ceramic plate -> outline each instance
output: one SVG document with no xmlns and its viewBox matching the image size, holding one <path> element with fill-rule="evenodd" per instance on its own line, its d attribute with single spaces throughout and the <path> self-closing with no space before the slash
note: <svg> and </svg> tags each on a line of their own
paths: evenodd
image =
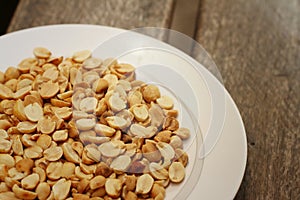
<svg viewBox="0 0 300 200">
<path fill-rule="evenodd" d="M 201 175 L 193 190 L 188 198 L 192 200 L 201 199 L 215 200 L 233 199 L 241 183 L 245 169 L 247 154 L 247 146 L 246 135 L 241 117 L 237 108 L 234 102 L 226 90 L 224 88 L 226 114 L 223 128 L 218 141 L 211 152 L 205 157 Z M 91 25 L 52 25 L 50 26 L 38 27 L 15 32 L 0 37 L 0 68 L 2 72 L 9 66 L 15 66 L 23 59 L 32 56 L 32 51 L 34 47 L 41 46 L 46 47 L 56 55 L 71 56 L 73 52 L 86 49 L 94 50 L 100 43 L 105 41 L 125 31 L 124 30 L 110 27 Z M 201 120 L 200 125 L 201 129 L 206 130 L 208 127 L 206 120 Z M 199 106 L 205 110 L 207 106 L 204 100 Z M 204 78 L 211 75 L 207 70 L 203 69 L 204 73 Z M 199 88 L 198 84 L 192 83 L 191 88 Z M 211 79 L 214 81 L 210 84 L 218 84 L 216 79 Z M 111 49 L 117 49 L 119 46 L 112 46 Z M 212 94 L 209 98 L 213 98 Z M 201 116 L 205 115 L 205 111 Z"/>
</svg>

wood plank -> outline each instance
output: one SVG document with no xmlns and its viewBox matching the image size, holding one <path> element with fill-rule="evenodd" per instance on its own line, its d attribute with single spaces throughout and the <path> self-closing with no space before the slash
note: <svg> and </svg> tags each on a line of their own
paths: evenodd
<svg viewBox="0 0 300 200">
<path fill-rule="evenodd" d="M 18 4 L 18 0 L 12 0 L 8 1 L 0 1 L 0 35 L 1 35 L 5 34 L 7 29 L 9 25 L 14 12 Z"/>
<path fill-rule="evenodd" d="M 300 5 L 298 0 L 283 1 L 279 0 L 223 0 L 202 0 L 200 13 L 201 13 L 197 38 L 213 57 L 219 67 L 224 79 L 225 85 L 231 94 L 241 112 L 247 132 L 248 144 L 248 160 L 246 172 L 242 185 L 236 197 L 238 200 L 250 199 L 300 199 L 300 128 L 299 124 L 300 112 Z"/>
<path fill-rule="evenodd" d="M 35 0 L 21 0 L 16 11 L 8 30 L 10 32 L 26 28 L 44 25 L 68 23 L 91 24 L 105 25 L 129 29 L 137 27 L 153 26 L 158 27 L 169 27 L 171 14 L 174 0 L 108 0 L 49 0 L 45 1 Z"/>
<path fill-rule="evenodd" d="M 197 18 L 200 1 L 201 0 L 189 0 L 189 3 L 186 2 L 186 0 L 177 0 L 175 3 L 172 20 L 170 29 L 178 31 L 192 38 L 194 38 L 196 30 Z"/>
</svg>

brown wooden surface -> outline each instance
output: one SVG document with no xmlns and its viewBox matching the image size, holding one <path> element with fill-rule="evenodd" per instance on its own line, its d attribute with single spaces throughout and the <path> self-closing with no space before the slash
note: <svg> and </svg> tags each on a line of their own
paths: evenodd
<svg viewBox="0 0 300 200">
<path fill-rule="evenodd" d="M 237 200 L 250 199 L 291 199 L 296 200 L 300 199 L 300 83 L 300 0 L 200 0 L 199 14 L 197 19 L 185 23 L 195 23 L 194 28 L 197 32 L 197 38 L 214 58 L 222 73 L 225 85 L 238 106 L 244 121 L 248 140 L 248 161 L 245 176 L 240 189 L 236 197 Z M 189 26 L 172 23 L 172 19 L 177 18 L 173 0 L 21 0 L 9 27 L 8 32 L 30 27 L 49 24 L 68 23 L 75 23 L 96 24 L 128 28 L 145 26 L 170 27 L 181 29 Z M 60 2 L 64 2 L 64 8 Z"/>
<path fill-rule="evenodd" d="M 8 29 L 9 32 L 31 27 L 44 25 L 55 24 L 77 23 L 90 24 L 105 25 L 130 29 L 131 28 L 148 26 L 159 27 L 168 27 L 170 23 L 171 13 L 173 6 L 173 0 L 154 0 L 156 1 L 148 0 L 21 0 L 17 8 L 14 16 Z"/>
<path fill-rule="evenodd" d="M 291 199 L 296 200 L 300 199 L 300 75 L 300 2 L 296 0 L 283 1 L 279 0 L 222 0 L 203 0 L 201 6 L 201 19 L 199 23 L 198 39 L 213 57 L 220 69 L 223 76 L 226 87 L 237 104 L 243 118 L 248 138 L 248 159 L 246 173 L 241 187 L 236 197 L 240 200 L 247 199 Z"/>
</svg>

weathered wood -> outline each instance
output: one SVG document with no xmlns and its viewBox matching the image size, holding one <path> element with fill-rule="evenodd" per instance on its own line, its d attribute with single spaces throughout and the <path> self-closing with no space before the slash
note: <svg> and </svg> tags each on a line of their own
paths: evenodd
<svg viewBox="0 0 300 200">
<path fill-rule="evenodd" d="M 300 5 L 298 0 L 283 1 L 279 0 L 202 0 L 200 15 L 201 19 L 199 23 L 198 39 L 213 57 L 219 67 L 224 79 L 225 85 L 240 109 L 246 127 L 248 142 L 248 160 L 246 172 L 242 185 L 235 199 L 294 199 L 300 199 L 300 73 Z"/>
<path fill-rule="evenodd" d="M 42 0 L 21 0 L 17 8 L 14 16 L 8 29 L 8 33 L 16 30 L 43 25 L 69 23 L 78 23 L 103 25 L 112 26 L 130 29 L 130 28 L 150 26 L 161 27 L 168 27 L 170 23 L 171 12 L 174 0 L 108 0 L 52 0 L 46 1 Z"/>
<path fill-rule="evenodd" d="M 196 30 L 196 24 L 199 7 L 200 1 L 202 0 L 189 0 L 187 4 L 187 0 L 176 0 L 174 7 L 173 16 L 171 21 L 171 25 L 170 29 L 178 31 L 192 38 L 194 38 Z"/>
</svg>

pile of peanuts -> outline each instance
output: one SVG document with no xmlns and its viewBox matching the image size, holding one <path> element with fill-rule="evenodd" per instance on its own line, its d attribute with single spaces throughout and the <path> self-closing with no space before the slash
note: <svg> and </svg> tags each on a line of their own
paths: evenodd
<svg viewBox="0 0 300 200">
<path fill-rule="evenodd" d="M 102 60 L 91 56 L 91 52 L 87 50 L 74 53 L 72 57 L 65 58 L 52 56 L 51 52 L 45 48 L 40 47 L 33 49 L 34 57 L 25 59 L 19 63 L 18 67 L 9 67 L 4 73 L 0 71 L 0 199 L 10 200 L 21 199 L 60 200 L 98 200 L 123 199 L 127 200 L 144 199 L 163 200 L 166 195 L 165 189 L 171 183 L 181 183 L 185 177 L 185 168 L 188 163 L 188 155 L 183 150 L 183 140 L 189 139 L 190 133 L 187 128 L 180 127 L 177 118 L 178 112 L 174 107 L 174 103 L 171 97 L 161 95 L 158 86 L 151 84 L 146 84 L 141 81 L 135 80 L 135 68 L 129 64 L 119 63 L 113 59 Z"/>
</svg>

